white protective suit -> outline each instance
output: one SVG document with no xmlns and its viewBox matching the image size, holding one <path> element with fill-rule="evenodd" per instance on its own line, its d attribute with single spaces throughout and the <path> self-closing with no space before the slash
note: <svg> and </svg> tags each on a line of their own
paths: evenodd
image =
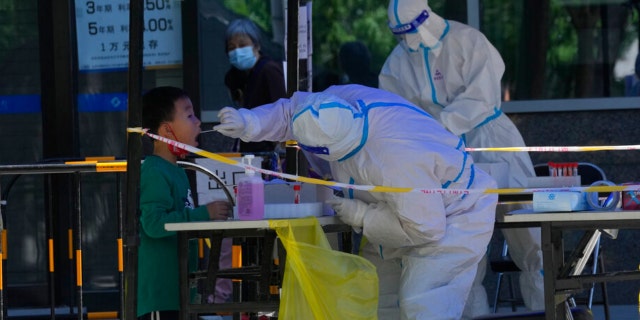
<svg viewBox="0 0 640 320">
<path fill-rule="evenodd" d="M 446 20 L 431 11 L 426 0 L 391 0 L 388 11 L 390 28 L 401 40 L 386 60 L 379 76 L 379 85 L 381 89 L 397 93 L 430 113 L 451 132 L 462 137 L 468 147 L 513 147 L 524 146 L 524 140 L 515 126 L 501 110 L 501 88 L 500 81 L 505 68 L 499 53 L 480 31 L 463 24 Z M 525 229 L 503 229 L 511 257 L 521 270 L 520 285 L 526 307 L 535 310 L 544 309 L 542 259 L 539 228 Z M 509 166 L 509 187 L 526 187 L 528 177 L 536 176 L 528 153 L 521 152 L 472 152 L 473 160 L 479 163 L 506 162 Z M 470 310 L 464 315 L 475 316 L 488 312 L 485 289 L 477 290 L 472 291 L 480 297 L 470 297 Z M 424 14 L 424 10 L 428 12 L 428 18 L 420 25 L 409 23 Z M 485 265 L 481 265 L 476 283 L 481 285 Z M 413 32 L 400 34 L 402 30 L 409 30 Z"/>
<path fill-rule="evenodd" d="M 331 86 L 322 93 L 297 92 L 290 98 L 249 110 L 225 108 L 218 113 L 222 123 L 214 128 L 223 134 L 249 141 L 269 140 L 274 141 L 297 140 L 304 150 L 329 163 L 333 178 L 339 182 L 366 185 L 439 189 L 483 189 L 496 187 L 495 181 L 482 170 L 475 168 L 460 138 L 452 134 L 425 112 L 397 95 L 377 89 L 357 85 Z M 379 278 L 379 319 L 460 319 L 479 261 L 484 255 L 493 231 L 497 195 L 479 192 L 451 194 L 411 192 L 399 193 L 368 192 L 349 189 L 346 197 L 354 200 L 338 198 L 330 201 L 341 220 L 361 230 L 368 241 L 363 247 L 362 255 L 376 265 Z"/>
</svg>

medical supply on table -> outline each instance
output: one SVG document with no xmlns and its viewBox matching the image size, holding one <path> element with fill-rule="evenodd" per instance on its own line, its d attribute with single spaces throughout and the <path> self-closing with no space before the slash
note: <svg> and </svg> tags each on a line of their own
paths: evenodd
<svg viewBox="0 0 640 320">
<path fill-rule="evenodd" d="M 327 216 L 330 215 L 335 215 L 330 205 L 323 203 L 328 199 L 333 198 L 333 191 L 332 187 L 306 183 L 290 182 L 280 179 L 274 179 L 270 181 L 265 181 L 264 189 L 265 193 L 264 202 L 265 200 L 265 205 L 274 204 L 288 204 L 295 205 L 296 192 L 295 187 L 297 185 L 301 188 L 298 190 L 299 204 L 316 203 L 322 203 L 321 215 Z M 268 218 L 268 207 L 265 211 L 265 218 Z"/>
<path fill-rule="evenodd" d="M 542 192 L 533 192 L 533 212 L 561 212 L 580 211 L 589 209 L 585 193 L 580 191 L 546 191 Z M 575 187 L 581 185 L 581 178 L 577 173 L 578 163 L 574 162 L 560 163 L 548 162 L 549 173 L 549 177 L 534 177 L 528 178 L 528 188 L 552 188 Z"/>
<path fill-rule="evenodd" d="M 297 184 L 296 183 L 293 187 L 294 193 L 294 204 L 299 204 L 300 202 L 300 193 L 301 185 Z"/>
<path fill-rule="evenodd" d="M 312 202 L 308 203 L 301 203 L 297 204 L 291 203 L 268 203 L 264 204 L 264 214 L 263 219 L 286 219 L 310 217 L 310 216 L 319 217 L 327 215 L 324 210 L 324 203 L 320 202 Z M 234 217 L 238 217 L 237 208 L 234 206 Z"/>
<path fill-rule="evenodd" d="M 295 182 L 290 182 L 280 179 L 273 179 L 269 181 L 265 181 L 264 191 L 265 189 L 265 204 L 276 203 L 284 203 L 291 204 L 296 202 L 296 192 L 299 203 L 319 202 L 323 201 L 318 196 L 318 190 L 320 186 L 305 183 Z"/>
<path fill-rule="evenodd" d="M 278 179 L 274 179 L 270 181 L 264 181 L 264 214 L 263 219 L 279 219 L 300 218 L 312 216 L 318 217 L 322 216 L 335 215 L 330 206 L 323 202 L 333 196 L 331 189 L 311 184 L 297 183 L 293 183 Z M 239 219 L 237 207 L 234 207 L 234 218 Z"/>
<path fill-rule="evenodd" d="M 553 177 L 566 176 L 578 176 L 578 162 L 568 162 L 562 163 L 548 162 L 549 176 Z"/>
<path fill-rule="evenodd" d="M 623 191 L 622 194 L 622 206 L 621 204 L 623 210 L 640 210 L 640 182 L 628 182 L 621 185 L 637 185 L 638 189 L 634 190 Z"/>
<path fill-rule="evenodd" d="M 559 176 L 555 177 L 551 176 L 542 176 L 538 177 L 527 177 L 527 188 L 554 188 L 573 187 L 580 186 L 581 176 Z"/>
<path fill-rule="evenodd" d="M 255 170 L 249 168 L 245 168 L 245 176 L 238 181 L 237 194 L 237 218 L 241 220 L 260 220 L 264 218 L 265 207 L 264 200 L 264 182 L 259 175 L 256 174 Z M 242 158 L 243 164 L 247 164 L 251 166 L 254 155 L 246 155 Z"/>
<path fill-rule="evenodd" d="M 527 180 L 527 187 L 532 188 L 551 188 L 572 187 L 581 185 L 581 177 L 578 173 L 578 162 L 566 162 L 562 163 L 548 162 L 549 176 L 543 176 L 529 177 Z"/>
<path fill-rule="evenodd" d="M 333 215 L 333 211 L 325 209 L 326 205 L 323 201 L 332 196 L 325 191 L 331 189 L 318 187 L 315 185 L 289 182 L 279 179 L 274 179 L 270 181 L 264 181 L 264 215 L 262 219 L 281 219 L 300 218 L 312 216 L 319 217 L 325 215 Z M 237 208 L 234 208 L 234 218 L 239 219 Z"/>
<path fill-rule="evenodd" d="M 586 200 L 590 210 L 600 210 L 604 211 L 613 210 L 617 207 L 620 200 L 620 192 L 611 192 L 604 200 L 600 201 L 600 196 L 598 192 L 587 192 L 586 195 Z M 600 180 L 602 181 L 597 181 L 591 184 L 591 186 L 615 186 L 616 184 L 610 181 Z"/>
<path fill-rule="evenodd" d="M 561 190 L 560 191 L 544 192 L 533 192 L 533 212 L 565 212 L 591 210 L 606 211 L 615 209 L 620 201 L 620 192 L 612 192 L 606 197 L 602 201 L 599 192 L 569 191 Z M 615 186 L 614 182 L 602 180 L 594 182 L 591 186 Z"/>
<path fill-rule="evenodd" d="M 323 202 L 313 202 L 311 203 L 301 203 L 295 204 L 289 203 L 269 204 L 265 204 L 265 219 L 279 219 L 300 218 L 312 216 L 318 217 L 323 216 Z"/>
<path fill-rule="evenodd" d="M 533 212 L 566 212 L 587 210 L 588 206 L 585 197 L 585 193 L 578 191 L 561 191 L 557 192 L 533 192 Z"/>
</svg>

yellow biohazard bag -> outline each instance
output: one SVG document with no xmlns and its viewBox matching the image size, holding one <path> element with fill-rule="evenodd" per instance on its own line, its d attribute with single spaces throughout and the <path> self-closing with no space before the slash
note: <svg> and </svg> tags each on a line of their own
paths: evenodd
<svg viewBox="0 0 640 320">
<path fill-rule="evenodd" d="M 286 251 L 286 263 L 281 295 L 281 299 L 278 318 L 286 320 L 313 319 L 377 319 L 378 293 L 378 281 L 375 266 L 365 259 L 359 256 L 338 251 L 332 250 L 323 230 L 315 217 L 301 219 L 279 220 L 269 220 L 270 228 L 275 230 Z"/>
</svg>

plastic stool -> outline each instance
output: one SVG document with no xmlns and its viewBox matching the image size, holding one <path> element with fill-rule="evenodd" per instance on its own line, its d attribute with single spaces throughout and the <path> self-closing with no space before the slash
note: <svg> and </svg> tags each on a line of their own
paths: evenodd
<svg viewBox="0 0 640 320">
<path fill-rule="evenodd" d="M 522 300 L 517 298 L 513 278 L 520 270 L 511 259 L 508 254 L 508 246 L 505 239 L 503 243 L 503 249 L 500 258 L 492 261 L 490 261 L 490 269 L 497 274 L 496 288 L 493 301 L 493 313 L 497 313 L 499 304 L 507 302 L 511 304 L 511 308 L 514 313 L 517 309 L 517 305 L 525 305 Z M 507 284 L 509 288 L 509 298 L 501 298 L 501 291 L 504 280 L 507 280 Z"/>
</svg>

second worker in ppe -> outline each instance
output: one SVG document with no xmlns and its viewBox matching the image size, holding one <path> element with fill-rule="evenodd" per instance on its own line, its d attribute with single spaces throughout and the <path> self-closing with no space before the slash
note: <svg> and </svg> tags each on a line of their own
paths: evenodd
<svg viewBox="0 0 640 320">
<path fill-rule="evenodd" d="M 500 81 L 505 69 L 502 57 L 481 32 L 464 24 L 443 19 L 431 10 L 426 0 L 391 0 L 388 9 L 389 27 L 400 42 L 388 57 L 379 76 L 380 88 L 400 95 L 429 112 L 452 133 L 463 138 L 468 147 L 516 147 L 526 145 L 517 128 L 501 110 L 501 86 Z M 503 229 L 511 257 L 521 270 L 520 285 L 525 305 L 532 310 L 544 309 L 542 259 L 539 228 L 524 229 Z M 521 152 L 472 152 L 473 159 L 479 163 L 490 163 L 503 162 L 509 165 L 509 187 L 526 187 L 528 178 L 536 175 L 528 153 Z M 486 264 L 480 266 L 479 277 L 476 282 L 481 289 L 473 290 L 479 297 L 470 299 L 470 310 L 464 314 L 472 317 L 489 312 L 486 294 L 481 284 Z"/>
<path fill-rule="evenodd" d="M 493 231 L 497 195 L 481 192 L 497 185 L 489 175 L 475 167 L 460 138 L 450 133 L 427 113 L 399 96 L 380 90 L 358 85 L 333 86 L 321 93 L 297 92 L 289 99 L 284 99 L 249 110 L 245 109 L 223 108 L 218 115 L 221 123 L 213 128 L 221 133 L 245 141 L 266 140 L 281 141 L 295 139 L 307 155 L 314 155 L 315 159 L 328 162 L 334 181 L 359 185 L 458 190 L 463 192 L 371 192 L 352 189 L 345 190 L 345 198 L 336 198 L 329 201 L 341 220 L 363 233 L 367 240 L 362 249 L 362 255 L 376 265 L 379 279 L 379 319 L 460 319 L 480 260 L 484 255 Z"/>
</svg>

